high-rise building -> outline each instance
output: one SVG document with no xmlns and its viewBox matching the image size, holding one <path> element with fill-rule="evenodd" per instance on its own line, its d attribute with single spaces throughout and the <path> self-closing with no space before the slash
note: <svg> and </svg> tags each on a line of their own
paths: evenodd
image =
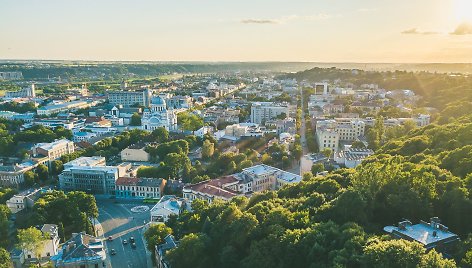
<svg viewBox="0 0 472 268">
<path fill-rule="evenodd" d="M 108 93 L 108 99 L 110 104 L 117 105 L 121 105 L 127 107 L 132 106 L 137 104 L 145 107 L 149 107 L 152 93 L 150 89 L 147 88 L 143 90 L 129 91 L 114 91 Z"/>
<path fill-rule="evenodd" d="M 265 122 L 275 118 L 280 115 L 284 113 L 288 118 L 289 114 L 289 108 L 288 104 L 278 104 L 271 102 L 256 102 L 252 104 L 251 109 L 251 122 L 253 123 L 260 124 L 263 122 Z"/>
<path fill-rule="evenodd" d="M 33 84 L 31 84 L 31 86 L 23 88 L 17 91 L 7 91 L 5 94 L 5 98 L 34 98 L 36 97 L 35 92 L 35 85 Z"/>
</svg>

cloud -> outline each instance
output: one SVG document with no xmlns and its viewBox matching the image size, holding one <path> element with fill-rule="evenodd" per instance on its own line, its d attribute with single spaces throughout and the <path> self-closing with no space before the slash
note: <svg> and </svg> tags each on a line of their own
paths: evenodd
<svg viewBox="0 0 472 268">
<path fill-rule="evenodd" d="M 403 34 L 420 35 L 432 35 L 439 34 L 439 32 L 429 31 L 418 31 L 418 29 L 416 28 L 410 28 L 412 29 L 408 29 L 401 32 Z"/>
<path fill-rule="evenodd" d="M 287 23 L 291 21 L 313 21 L 324 20 L 336 17 L 341 17 L 341 15 L 335 15 L 323 13 L 319 13 L 317 14 L 304 16 L 296 15 L 282 16 L 284 17 L 273 19 L 260 19 L 256 18 L 244 19 L 240 20 L 240 23 L 247 24 L 280 24 Z"/>
<path fill-rule="evenodd" d="M 244 19 L 240 21 L 240 22 L 244 24 L 276 24 L 280 23 L 279 21 L 271 19 Z"/>
<path fill-rule="evenodd" d="M 467 35 L 472 34 L 472 24 L 468 23 L 463 23 L 456 27 L 456 28 L 453 32 L 449 33 L 452 35 Z"/>
<path fill-rule="evenodd" d="M 375 11 L 379 10 L 376 8 L 360 8 L 355 11 L 359 12 L 363 12 L 362 13 Z"/>
</svg>

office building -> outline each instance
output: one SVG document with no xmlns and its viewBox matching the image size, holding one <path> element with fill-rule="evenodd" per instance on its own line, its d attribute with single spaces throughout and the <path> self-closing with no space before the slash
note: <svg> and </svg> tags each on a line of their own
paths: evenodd
<svg viewBox="0 0 472 268">
<path fill-rule="evenodd" d="M 73 142 L 66 139 L 62 139 L 49 143 L 39 143 L 34 146 L 33 150 L 33 154 L 36 155 L 41 155 L 47 157 L 50 161 L 58 159 L 63 155 L 73 153 L 75 149 L 74 144 Z"/>
<path fill-rule="evenodd" d="M 147 89 L 132 91 L 114 91 L 108 93 L 108 99 L 110 104 L 115 105 L 121 105 L 125 107 L 133 106 L 138 105 L 146 107 L 149 107 L 152 93 L 150 89 L 146 88 Z"/>
<path fill-rule="evenodd" d="M 254 102 L 251 107 L 251 122 L 254 123 L 261 124 L 273 119 L 282 114 L 289 115 L 289 108 L 288 104 L 278 104 L 271 102 Z"/>
<path fill-rule="evenodd" d="M 164 190 L 166 180 L 162 179 L 150 178 L 124 177 L 119 177 L 116 182 L 116 198 L 135 199 L 160 199 Z"/>
</svg>

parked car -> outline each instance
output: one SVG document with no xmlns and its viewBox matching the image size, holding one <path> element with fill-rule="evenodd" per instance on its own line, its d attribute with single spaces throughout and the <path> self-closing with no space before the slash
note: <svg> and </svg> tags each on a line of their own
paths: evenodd
<svg viewBox="0 0 472 268">
<path fill-rule="evenodd" d="M 116 255 L 116 251 L 113 249 L 111 249 L 110 252 L 111 255 Z"/>
<path fill-rule="evenodd" d="M 134 243 L 135 241 L 134 237 L 130 237 L 129 240 L 131 243 Z"/>
<path fill-rule="evenodd" d="M 124 245 L 128 244 L 128 241 L 125 239 L 124 238 L 123 243 Z"/>
<path fill-rule="evenodd" d="M 108 239 L 108 241 L 113 241 L 113 237 L 111 236 L 109 236 Z"/>
<path fill-rule="evenodd" d="M 136 247 L 137 247 L 135 243 L 133 242 L 132 241 L 131 246 L 134 250 Z"/>
</svg>

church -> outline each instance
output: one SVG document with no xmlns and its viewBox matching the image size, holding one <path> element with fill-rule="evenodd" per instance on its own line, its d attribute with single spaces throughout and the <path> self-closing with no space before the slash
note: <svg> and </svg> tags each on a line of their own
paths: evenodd
<svg viewBox="0 0 472 268">
<path fill-rule="evenodd" d="M 153 131 L 159 127 L 163 127 L 170 131 L 177 131 L 177 115 L 173 109 L 167 109 L 166 102 L 162 97 L 158 96 L 153 96 L 151 100 L 150 107 L 144 109 L 143 113 L 142 122 L 142 129 L 148 131 Z"/>
</svg>

